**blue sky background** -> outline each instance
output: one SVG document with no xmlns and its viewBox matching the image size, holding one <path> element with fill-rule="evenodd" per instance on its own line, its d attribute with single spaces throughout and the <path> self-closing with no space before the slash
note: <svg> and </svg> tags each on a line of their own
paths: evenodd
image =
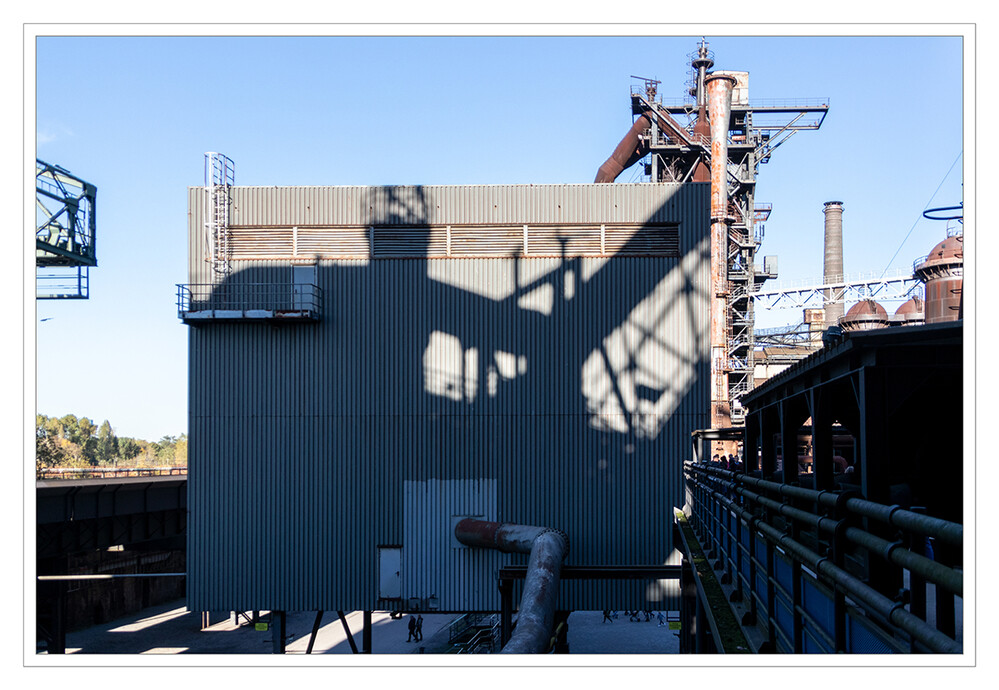
<svg viewBox="0 0 999 690">
<path fill-rule="evenodd" d="M 682 37 L 545 38 L 39 37 L 36 44 L 36 150 L 38 158 L 61 166 L 97 186 L 98 267 L 90 272 L 90 300 L 36 302 L 38 412 L 85 415 L 98 422 L 109 418 L 119 435 L 150 439 L 186 432 L 187 330 L 176 317 L 174 284 L 186 281 L 186 188 L 203 184 L 203 153 L 220 150 L 236 162 L 236 185 L 588 183 L 631 124 L 629 90 L 632 74 L 658 78 L 663 98 L 681 98 L 699 34 Z M 749 71 L 750 100 L 829 97 L 831 109 L 820 131 L 797 133 L 759 170 L 757 201 L 774 204 L 760 255 L 777 255 L 781 281 L 821 278 L 823 202 L 844 201 L 844 260 L 847 274 L 906 268 L 945 237 L 946 224 L 921 219 L 924 207 L 955 205 L 962 200 L 963 135 L 962 44 L 961 37 L 730 37 L 707 35 L 717 69 Z M 761 313 L 758 327 L 800 322 L 800 310 Z M 620 182 L 640 181 L 636 167 L 621 173 Z"/>
</svg>

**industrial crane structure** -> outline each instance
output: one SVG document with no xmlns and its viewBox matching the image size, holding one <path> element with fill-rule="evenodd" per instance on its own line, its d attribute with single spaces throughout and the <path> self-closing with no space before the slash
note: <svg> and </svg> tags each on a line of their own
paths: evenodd
<svg viewBox="0 0 999 690">
<path fill-rule="evenodd" d="M 89 268 L 97 266 L 96 245 L 96 186 L 73 175 L 64 168 L 36 159 L 36 298 L 41 299 L 87 299 L 89 295 Z"/>
</svg>

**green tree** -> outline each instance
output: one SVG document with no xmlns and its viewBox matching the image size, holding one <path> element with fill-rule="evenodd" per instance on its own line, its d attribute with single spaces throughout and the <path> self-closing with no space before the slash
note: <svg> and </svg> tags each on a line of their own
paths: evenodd
<svg viewBox="0 0 999 690">
<path fill-rule="evenodd" d="M 119 456 L 119 441 L 115 434 L 108 420 L 105 420 L 100 427 L 97 435 L 96 448 L 96 458 L 99 464 L 109 464 Z"/>
<path fill-rule="evenodd" d="M 118 451 L 120 459 L 127 461 L 131 460 L 137 456 L 142 452 L 142 448 L 134 439 L 125 437 L 120 439 L 118 443 Z"/>
<path fill-rule="evenodd" d="M 44 468 L 63 466 L 68 458 L 57 441 L 58 437 L 51 432 L 50 421 L 45 415 L 36 415 L 36 474 Z"/>
<path fill-rule="evenodd" d="M 67 414 L 58 420 L 61 429 L 60 434 L 62 437 L 74 443 L 79 443 L 79 421 L 75 415 Z"/>
<path fill-rule="evenodd" d="M 187 466 L 188 445 L 187 436 L 186 434 L 181 434 L 177 439 L 175 446 L 174 464 L 177 466 Z"/>
</svg>

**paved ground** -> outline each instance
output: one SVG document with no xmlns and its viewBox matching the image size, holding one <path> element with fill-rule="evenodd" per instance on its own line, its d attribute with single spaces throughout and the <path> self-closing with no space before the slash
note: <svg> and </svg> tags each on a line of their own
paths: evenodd
<svg viewBox="0 0 999 690">
<path fill-rule="evenodd" d="M 202 631 L 200 614 L 187 611 L 182 600 L 148 609 L 110 623 L 67 634 L 67 654 L 270 654 L 272 646 L 271 633 L 258 631 L 244 621 L 240 626 L 223 618 Z M 632 622 L 622 613 L 612 623 L 602 622 L 602 612 L 575 612 L 570 615 L 568 638 L 571 654 L 661 654 L 678 653 L 678 639 L 667 626 L 659 626 L 653 613 L 652 622 Z M 372 654 L 395 654 L 442 653 L 447 650 L 447 625 L 456 616 L 439 614 L 424 614 L 423 642 L 408 642 L 408 615 L 395 621 L 386 613 L 374 612 L 372 616 Z M 329 611 L 324 616 L 312 654 L 352 654 L 351 649 L 339 618 Z M 316 614 L 304 612 L 287 614 L 286 631 L 292 638 L 287 644 L 287 655 L 305 654 Z M 353 612 L 345 615 L 356 645 L 361 646 L 362 612 Z"/>
</svg>

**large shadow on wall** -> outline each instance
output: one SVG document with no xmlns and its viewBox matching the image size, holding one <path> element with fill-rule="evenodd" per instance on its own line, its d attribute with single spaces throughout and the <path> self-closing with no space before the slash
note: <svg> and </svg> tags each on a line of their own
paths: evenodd
<svg viewBox="0 0 999 690">
<path fill-rule="evenodd" d="M 680 257 L 571 257 L 562 242 L 561 255 L 526 259 L 515 251 L 494 259 L 409 258 L 320 261 L 317 274 L 325 305 L 319 324 L 239 325 L 248 338 L 239 377 L 210 371 L 206 360 L 192 358 L 192 376 L 228 390 L 211 414 L 253 417 L 249 433 L 262 436 L 238 441 L 246 454 L 287 455 L 297 468 L 303 492 L 333 491 L 347 554 L 353 534 L 366 534 L 364 546 L 404 543 L 406 486 L 422 482 L 482 482 L 486 519 L 559 527 L 570 533 L 572 563 L 663 563 L 671 553 L 672 507 L 682 505 L 681 464 L 690 445 L 690 431 L 708 425 L 708 242 L 706 216 L 703 228 L 680 227 Z M 431 201 L 424 189 L 384 187 L 374 208 L 384 209 L 370 224 L 397 229 L 425 255 L 436 251 L 429 229 Z M 261 263 L 237 269 L 226 281 L 230 286 L 279 280 L 289 268 Z M 223 331 L 202 327 L 198 338 L 226 340 Z M 192 427 L 206 410 L 192 398 Z M 306 548 L 321 548 L 322 535 L 305 538 Z"/>
</svg>

